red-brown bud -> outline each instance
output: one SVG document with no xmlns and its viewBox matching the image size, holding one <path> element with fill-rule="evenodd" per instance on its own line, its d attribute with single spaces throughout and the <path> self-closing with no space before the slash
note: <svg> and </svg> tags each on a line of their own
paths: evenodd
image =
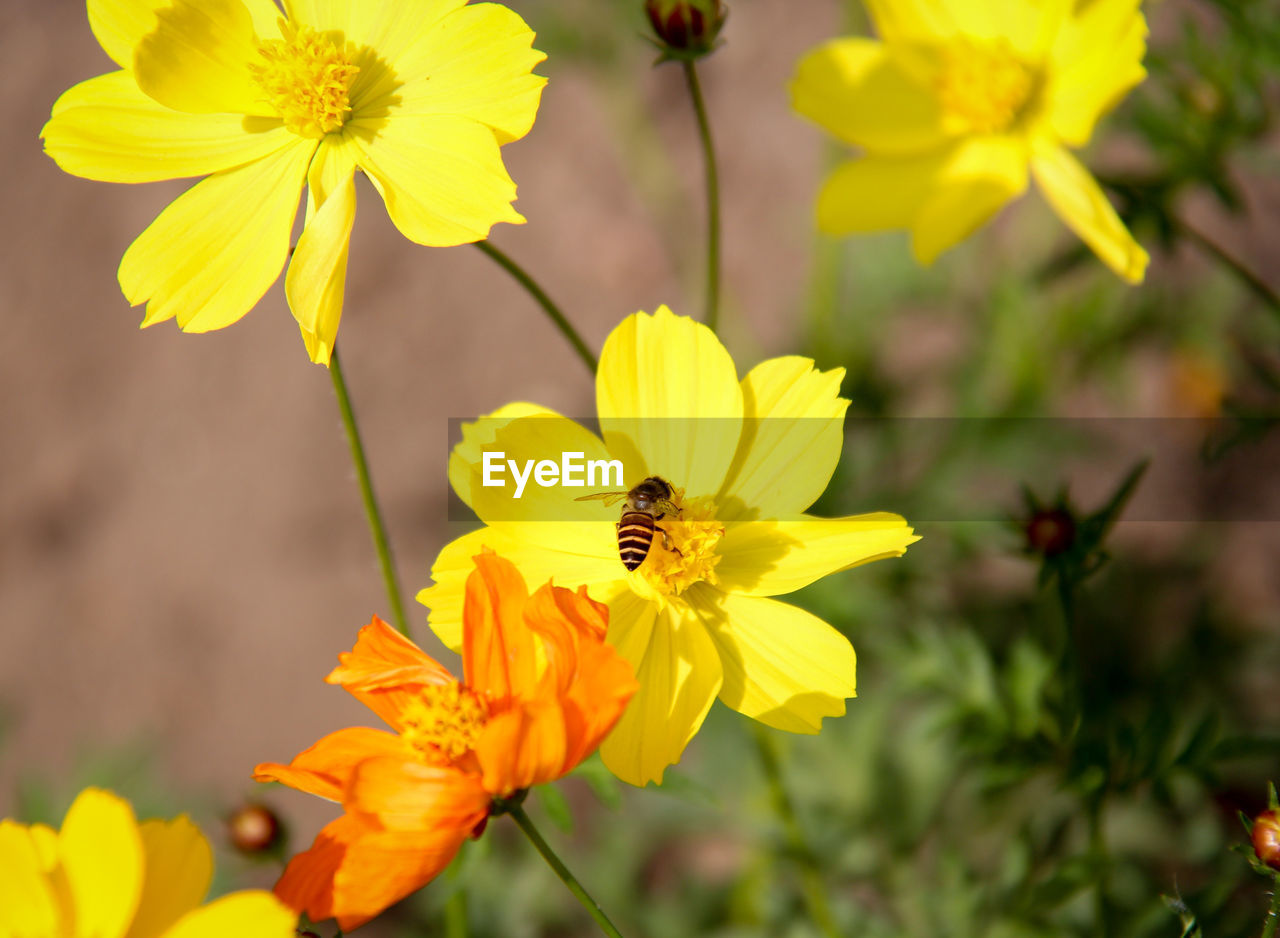
<svg viewBox="0 0 1280 938">
<path fill-rule="evenodd" d="M 1258 815 L 1254 820 L 1252 828 L 1252 841 L 1255 853 L 1259 860 L 1273 869 L 1280 870 L 1280 813 L 1275 810 L 1267 810 Z"/>
<path fill-rule="evenodd" d="M 681 57 L 696 57 L 712 50 L 728 11 L 719 0 L 646 0 L 645 9 L 654 31 L 660 42 Z"/>
<path fill-rule="evenodd" d="M 1076 522 L 1070 513 L 1060 508 L 1052 508 L 1036 511 L 1026 523 L 1025 528 L 1028 550 L 1046 557 L 1053 557 L 1070 549 L 1075 542 L 1076 534 Z"/>
<path fill-rule="evenodd" d="M 250 854 L 256 854 L 268 852 L 277 845 L 282 832 L 281 824 L 275 813 L 262 804 L 245 804 L 227 818 L 228 835 L 232 844 L 237 850 Z"/>
</svg>

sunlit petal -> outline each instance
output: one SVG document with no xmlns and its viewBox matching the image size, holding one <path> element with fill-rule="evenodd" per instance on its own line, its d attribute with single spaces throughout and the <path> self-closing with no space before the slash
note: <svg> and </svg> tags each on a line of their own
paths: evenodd
<svg viewBox="0 0 1280 938">
<path fill-rule="evenodd" d="M 1060 146 L 1043 145 L 1036 148 L 1031 166 L 1038 185 L 1060 218 L 1115 272 L 1131 284 L 1143 281 L 1150 256 L 1133 238 L 1088 170 L 1072 155 Z"/>
<path fill-rule="evenodd" d="M 629 488 L 648 475 L 660 476 L 690 496 L 713 494 L 719 489 L 734 455 L 741 430 L 744 403 L 733 360 L 710 328 L 689 318 L 674 316 L 665 305 L 652 314 L 636 313 L 612 330 L 601 353 L 596 385 L 598 415 L 609 453 L 622 460 L 631 476 L 625 480 Z"/>
<path fill-rule="evenodd" d="M 621 779 L 639 787 L 650 781 L 661 783 L 666 767 L 679 761 L 685 748 L 700 727 L 722 684 L 720 657 L 703 624 L 690 614 L 681 615 L 674 606 L 659 607 L 629 594 L 610 604 L 611 615 L 609 641 L 632 666 L 640 686 L 611 734 L 606 738 L 599 751 L 606 766 Z"/>
<path fill-rule="evenodd" d="M 855 654 L 847 638 L 817 617 L 797 607 L 773 600 L 723 593 L 708 588 L 691 591 L 692 604 L 714 642 L 723 667 L 723 685 L 718 696 L 733 709 L 773 727 L 795 733 L 818 733 L 824 717 L 844 715 L 845 699 L 855 695 Z"/>
</svg>

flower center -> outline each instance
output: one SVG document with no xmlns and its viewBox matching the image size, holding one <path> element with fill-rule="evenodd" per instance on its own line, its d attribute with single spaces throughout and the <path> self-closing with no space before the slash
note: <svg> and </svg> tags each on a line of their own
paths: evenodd
<svg viewBox="0 0 1280 938">
<path fill-rule="evenodd" d="M 416 750 L 429 758 L 441 754 L 454 762 L 473 749 L 489 716 L 488 707 L 484 699 L 456 681 L 446 684 L 425 686 L 419 696 L 407 704 L 401 718 L 403 725 L 401 735 Z"/>
<path fill-rule="evenodd" d="M 660 595 L 679 595 L 696 582 L 705 581 L 711 584 L 719 582 L 714 569 L 721 558 L 716 552 L 716 546 L 725 532 L 724 524 L 715 520 L 715 503 L 710 497 L 701 497 L 683 501 L 683 490 L 676 489 L 673 501 L 681 510 L 678 519 L 668 516 L 658 520 L 653 542 L 645 562 L 632 576 L 640 576 Z"/>
<path fill-rule="evenodd" d="M 265 63 L 249 65 L 255 80 L 265 94 L 265 100 L 280 114 L 287 128 L 300 136 L 318 138 L 341 128 L 350 112 L 349 89 L 359 69 L 351 63 L 354 45 L 341 49 L 319 32 L 304 26 L 295 27 L 282 18 L 278 21 L 283 39 L 260 42 L 259 51 Z"/>
<path fill-rule="evenodd" d="M 1011 45 L 1005 38 L 985 43 L 962 38 L 943 49 L 941 70 L 936 81 L 938 96 L 945 111 L 965 122 L 971 130 L 986 133 L 1004 130 L 1014 123 L 1030 99 L 1034 84 L 1032 71 L 1017 58 Z"/>
</svg>

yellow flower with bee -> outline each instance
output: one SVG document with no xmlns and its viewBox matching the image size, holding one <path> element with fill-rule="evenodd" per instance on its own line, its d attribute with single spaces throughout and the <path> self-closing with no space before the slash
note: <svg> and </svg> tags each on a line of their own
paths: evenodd
<svg viewBox="0 0 1280 938">
<path fill-rule="evenodd" d="M 835 235 L 908 229 L 915 257 L 925 265 L 987 222 L 1001 207 L 1024 193 L 1032 176 L 1055 212 L 1112 270 L 1129 282 L 1142 281 L 1149 256 L 1134 240 L 1087 169 L 1069 152 L 1088 143 L 1097 122 L 1143 79 L 1146 26 L 1138 0 L 1016 0 L 1000 4 L 962 0 L 864 0 L 881 40 L 856 37 L 837 38 L 808 53 L 799 63 L 791 85 L 793 107 L 841 140 L 863 150 L 860 158 L 841 164 L 827 177 L 816 203 L 818 228 Z"/>
<path fill-rule="evenodd" d="M 901 517 L 886 512 L 823 520 L 803 513 L 825 490 L 840 458 L 847 401 L 838 397 L 843 370 L 819 372 L 809 358 L 783 357 L 761 362 L 740 379 L 733 360 L 709 328 L 662 308 L 652 315 L 637 312 L 614 329 L 602 350 L 596 384 L 600 437 L 576 422 L 531 404 L 512 404 L 466 427 L 448 467 L 452 487 L 486 525 L 444 546 L 431 572 L 434 584 L 418 593 L 436 633 L 449 647 L 459 647 L 469 559 L 486 546 L 514 560 L 531 579 L 587 590 L 610 607 L 609 641 L 633 667 L 641 687 L 600 751 L 607 767 L 633 785 L 661 779 L 666 767 L 678 761 L 717 697 L 732 708 L 769 726 L 796 733 L 817 733 L 823 718 L 844 714 L 845 700 L 855 694 L 855 654 L 847 638 L 820 618 L 776 598 L 828 575 L 876 559 L 899 556 L 917 537 Z M 623 508 L 575 495 L 582 489 L 530 486 L 519 499 L 485 481 L 486 454 L 499 452 L 514 465 L 532 464 L 556 453 L 573 453 L 586 465 L 619 462 L 625 469 Z M 649 527 L 635 513 L 654 523 L 647 540 L 629 526 Z"/>
</svg>

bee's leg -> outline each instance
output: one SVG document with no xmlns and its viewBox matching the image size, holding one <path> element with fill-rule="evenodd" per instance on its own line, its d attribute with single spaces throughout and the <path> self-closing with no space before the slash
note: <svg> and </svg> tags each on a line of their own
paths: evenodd
<svg viewBox="0 0 1280 938">
<path fill-rule="evenodd" d="M 684 556 L 679 549 L 675 548 L 671 542 L 668 532 L 662 527 L 655 525 L 655 530 L 661 533 L 664 548 L 680 556 Z"/>
</svg>

